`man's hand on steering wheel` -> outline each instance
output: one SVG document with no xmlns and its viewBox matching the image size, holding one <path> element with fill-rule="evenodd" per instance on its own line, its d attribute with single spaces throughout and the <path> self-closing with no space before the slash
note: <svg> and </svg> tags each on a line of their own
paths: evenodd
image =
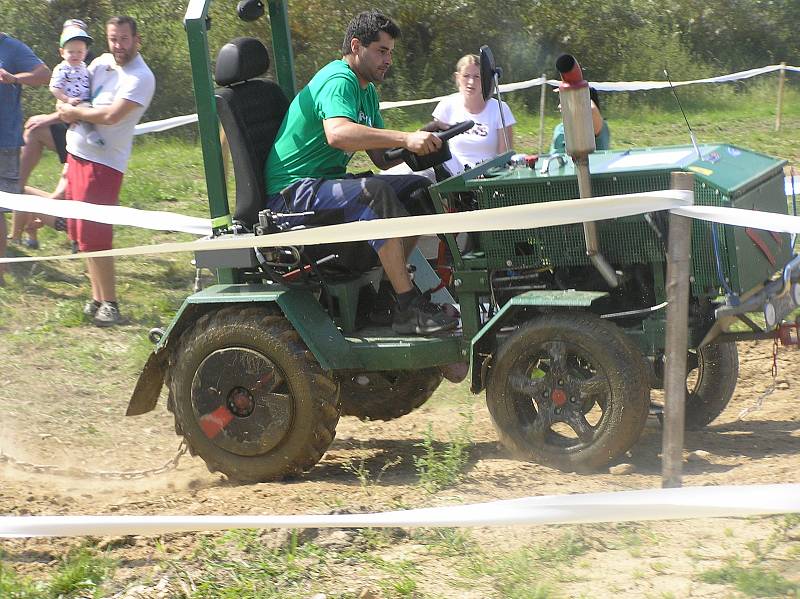
<svg viewBox="0 0 800 599">
<path fill-rule="evenodd" d="M 432 132 L 424 131 L 415 131 L 417 132 L 408 133 L 403 147 L 413 153 L 419 155 L 424 155 L 432 153 L 436 151 L 442 147 L 442 140 Z"/>
</svg>

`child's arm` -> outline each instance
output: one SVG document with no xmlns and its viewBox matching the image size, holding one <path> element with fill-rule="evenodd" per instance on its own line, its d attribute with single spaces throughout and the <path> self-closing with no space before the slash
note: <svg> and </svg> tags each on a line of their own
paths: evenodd
<svg viewBox="0 0 800 599">
<path fill-rule="evenodd" d="M 70 105 L 75 106 L 81 103 L 80 98 L 72 98 L 68 96 L 63 90 L 57 87 L 52 86 L 49 88 L 51 93 L 58 101 L 70 104 Z"/>
</svg>

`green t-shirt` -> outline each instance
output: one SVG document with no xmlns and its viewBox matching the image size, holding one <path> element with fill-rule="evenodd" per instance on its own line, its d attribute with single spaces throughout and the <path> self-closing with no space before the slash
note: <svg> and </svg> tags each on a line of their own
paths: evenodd
<svg viewBox="0 0 800 599">
<path fill-rule="evenodd" d="M 336 60 L 321 69 L 293 100 L 283 121 L 265 165 L 265 175 L 267 194 L 275 194 L 301 178 L 318 178 L 333 179 L 343 177 L 346 173 L 346 166 L 353 154 L 328 146 L 323 127 L 323 120 L 338 117 L 347 118 L 356 123 L 376 128 L 383 128 L 384 124 L 380 114 L 378 96 L 374 85 L 370 82 L 365 89 L 361 87 L 357 77 L 344 60 Z"/>
</svg>

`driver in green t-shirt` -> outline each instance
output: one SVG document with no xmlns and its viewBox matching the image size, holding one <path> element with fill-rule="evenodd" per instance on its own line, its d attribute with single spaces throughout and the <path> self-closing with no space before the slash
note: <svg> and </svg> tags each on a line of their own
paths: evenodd
<svg viewBox="0 0 800 599">
<path fill-rule="evenodd" d="M 265 174 L 269 208 L 278 212 L 314 212 L 302 221 L 309 226 L 433 213 L 427 190 L 428 179 L 415 175 L 347 175 L 346 167 L 354 151 L 366 151 L 376 166 L 385 169 L 400 163 L 384 161 L 383 150 L 399 146 L 422 156 L 440 149 L 442 141 L 430 132 L 420 131 L 410 133 L 384 129 L 375 85 L 383 80 L 391 63 L 395 41 L 400 35 L 399 27 L 389 18 L 377 11 L 361 12 L 349 23 L 343 45 L 343 57 L 322 68 L 293 100 L 283 121 L 266 163 Z M 413 285 L 405 263 L 416 242 L 414 237 L 371 240 L 370 244 L 375 251 L 395 292 L 397 302 L 392 317 L 393 331 L 403 334 L 430 334 L 457 328 L 459 319 L 432 302 Z"/>
</svg>

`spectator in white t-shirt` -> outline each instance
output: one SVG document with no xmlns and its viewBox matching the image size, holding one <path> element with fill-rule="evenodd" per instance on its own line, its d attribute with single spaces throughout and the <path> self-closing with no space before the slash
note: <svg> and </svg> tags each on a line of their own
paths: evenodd
<svg viewBox="0 0 800 599">
<path fill-rule="evenodd" d="M 58 112 L 62 120 L 68 123 L 83 121 L 94 124 L 104 142 L 102 146 L 90 143 L 80 129 L 69 129 L 66 136 L 67 164 L 67 180 L 66 199 L 100 205 L 118 205 L 121 186 L 131 152 L 135 127 L 150 103 L 155 90 L 154 76 L 139 53 L 140 40 L 135 19 L 127 16 L 110 18 L 105 26 L 109 52 L 95 59 L 89 66 L 93 98 L 91 107 L 73 106 L 66 103 L 59 104 Z M 87 259 L 92 296 L 84 307 L 84 313 L 99 327 L 113 326 L 123 322 L 117 302 L 113 256 Z M 85 220 L 42 218 L 41 222 L 66 230 L 83 253 L 111 249 L 112 245 L 112 225 Z"/>
<path fill-rule="evenodd" d="M 464 56 L 457 62 L 454 78 L 459 91 L 441 100 L 432 113 L 435 127 L 439 129 L 446 129 L 460 122 L 471 120 L 475 123 L 471 129 L 464 133 L 451 138 L 448 142 L 452 157 L 444 164 L 451 175 L 459 174 L 467 168 L 472 168 L 478 163 L 503 153 L 513 146 L 513 126 L 516 121 L 508 105 L 502 101 L 503 117 L 505 121 L 509 147 L 506 147 L 499 107 L 496 99 L 484 100 L 482 96 L 479 61 L 479 56 L 470 54 Z M 412 172 L 406 164 L 402 163 L 381 173 L 400 174 Z M 436 182 L 436 176 L 432 167 L 417 173 Z"/>
<path fill-rule="evenodd" d="M 484 100 L 481 90 L 480 64 L 478 56 L 469 54 L 462 57 L 457 63 L 454 76 L 459 92 L 445 98 L 437 105 L 432 114 L 438 125 L 443 129 L 463 121 L 472 120 L 475 124 L 470 130 L 449 140 L 449 145 L 452 157 L 445 165 L 452 174 L 457 174 L 463 171 L 465 167 L 472 168 L 478 163 L 510 150 L 513 145 L 513 126 L 516 121 L 507 104 L 502 102 L 503 117 L 505 121 L 509 147 L 506 146 L 499 106 L 496 99 Z"/>
</svg>

